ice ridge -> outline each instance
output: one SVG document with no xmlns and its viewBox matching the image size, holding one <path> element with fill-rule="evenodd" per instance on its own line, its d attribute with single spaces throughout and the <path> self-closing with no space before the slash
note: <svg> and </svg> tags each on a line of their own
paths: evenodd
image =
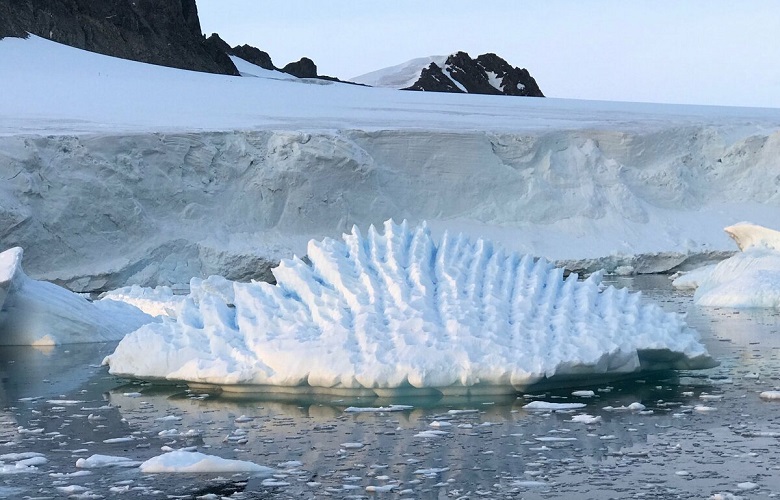
<svg viewBox="0 0 780 500">
<path fill-rule="evenodd" d="M 337 391 L 364 391 L 382 395 L 404 390 L 433 389 L 445 394 L 468 394 L 499 389 L 517 391 L 544 380 L 623 375 L 644 370 L 711 367 L 714 361 L 679 315 L 668 313 L 656 305 L 643 303 L 640 294 L 608 287 L 602 291 L 598 272 L 583 281 L 540 258 L 506 252 L 485 240 L 445 234 L 437 246 L 425 223 L 415 228 L 387 221 L 382 234 L 371 225 L 365 238 L 356 227 L 340 241 L 329 239 L 308 242 L 309 264 L 298 258 L 285 260 L 273 271 L 277 284 L 233 282 L 233 294 L 204 292 L 196 284 L 190 297 L 176 311 L 176 318 L 144 326 L 126 337 L 105 361 L 113 374 L 143 378 L 181 380 L 198 384 L 214 384 L 233 391 L 297 388 Z"/>
</svg>

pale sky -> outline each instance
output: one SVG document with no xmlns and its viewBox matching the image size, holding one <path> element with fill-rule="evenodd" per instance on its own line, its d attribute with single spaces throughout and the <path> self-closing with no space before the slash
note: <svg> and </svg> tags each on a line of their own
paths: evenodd
<svg viewBox="0 0 780 500">
<path fill-rule="evenodd" d="M 486 2 L 454 0 L 196 0 L 204 34 L 218 33 L 231 45 L 248 43 L 269 53 L 278 68 L 305 55 L 316 62 L 319 73 L 346 79 L 423 56 L 450 54 L 463 49 L 473 57 L 492 51 L 516 66 L 528 68 L 547 97 L 743 106 L 780 107 L 780 0 L 493 0 Z"/>
</svg>

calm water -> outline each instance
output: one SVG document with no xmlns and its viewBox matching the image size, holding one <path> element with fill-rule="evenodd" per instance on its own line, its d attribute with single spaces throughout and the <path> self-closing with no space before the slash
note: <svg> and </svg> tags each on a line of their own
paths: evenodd
<svg viewBox="0 0 780 500">
<path fill-rule="evenodd" d="M 699 330 L 711 353 L 722 362 L 719 368 L 627 383 L 584 385 L 596 395 L 590 398 L 574 397 L 568 390 L 500 400 L 457 401 L 297 400 L 233 400 L 192 393 L 182 386 L 155 387 L 112 378 L 99 363 L 115 346 L 103 344 L 60 347 L 49 351 L 26 348 L 0 349 L 0 456 L 0 497 L 17 498 L 199 498 L 323 498 L 708 498 L 715 493 L 730 493 L 747 498 L 772 498 L 780 493 L 780 402 L 762 401 L 757 394 L 780 386 L 780 315 L 773 311 L 700 310 L 692 306 L 690 295 L 674 292 L 664 276 L 619 280 L 616 284 L 642 291 L 669 311 L 688 312 L 688 321 Z M 77 476 L 76 460 L 95 454 L 115 455 L 141 461 L 161 453 L 163 447 L 197 446 L 198 451 L 279 468 L 274 476 L 141 474 L 137 468 L 105 467 Z M 583 402 L 588 407 L 569 413 L 528 412 L 521 407 L 536 398 L 557 402 Z M 343 411 L 346 406 L 379 406 L 393 403 L 409 403 L 415 408 L 399 412 L 351 414 Z M 33 468 L 15 467 L 11 453 L 38 452 L 46 458 Z M 602 419 L 590 424 L 572 422 L 573 416 L 582 412 Z M 642 402 L 646 411 L 613 410 L 636 402 Z"/>
</svg>

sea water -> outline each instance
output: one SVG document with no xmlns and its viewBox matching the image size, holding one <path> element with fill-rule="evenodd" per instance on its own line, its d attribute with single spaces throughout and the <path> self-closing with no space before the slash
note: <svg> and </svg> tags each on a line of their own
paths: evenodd
<svg viewBox="0 0 780 500">
<path fill-rule="evenodd" d="M 614 279 L 615 285 L 637 290 L 669 311 L 688 313 L 687 323 L 698 329 L 706 346 L 722 365 L 709 370 L 658 374 L 620 383 L 588 383 L 562 390 L 500 398 L 460 399 L 409 398 L 398 400 L 324 397 L 303 399 L 279 398 L 238 399 L 204 393 L 180 385 L 158 386 L 115 378 L 98 365 L 116 344 L 85 344 L 42 349 L 27 347 L 2 348 L 0 358 L 0 498 L 58 498 L 73 495 L 83 498 L 133 498 L 148 495 L 152 498 L 369 498 L 626 498 L 707 498 L 716 494 L 769 498 L 780 494 L 780 402 L 760 398 L 760 393 L 780 388 L 780 311 L 695 308 L 690 294 L 673 291 L 665 275 Z M 276 468 L 275 474 L 145 474 L 133 465 L 171 449 L 183 448 Z M 97 454 L 126 458 L 128 463 L 94 468 L 77 467 L 77 461 Z M 524 408 L 533 401 L 584 404 L 581 408 L 558 410 Z M 348 407 L 370 410 L 345 412 Z"/>
</svg>

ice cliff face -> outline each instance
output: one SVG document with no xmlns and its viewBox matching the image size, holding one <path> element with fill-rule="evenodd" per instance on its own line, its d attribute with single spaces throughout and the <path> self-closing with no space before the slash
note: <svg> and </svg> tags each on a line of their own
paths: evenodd
<svg viewBox="0 0 780 500">
<path fill-rule="evenodd" d="M 446 132 L 409 130 L 314 132 L 254 131 L 213 133 L 0 137 L 0 242 L 26 248 L 26 267 L 33 276 L 58 282 L 76 290 L 105 290 L 129 284 L 152 285 L 188 283 L 191 277 L 218 274 L 237 280 L 271 278 L 269 270 L 280 258 L 305 253 L 305 241 L 346 231 L 353 223 L 365 226 L 393 217 L 417 222 L 428 218 L 435 233 L 447 228 L 468 229 L 502 242 L 507 248 L 566 261 L 572 269 L 632 265 L 637 272 L 664 270 L 684 262 L 688 253 L 732 249 L 725 235 L 721 247 L 709 245 L 708 235 L 721 235 L 720 227 L 753 217 L 746 209 L 775 213 L 780 203 L 780 180 L 777 176 L 777 159 L 780 155 L 780 133 L 731 138 L 727 130 L 694 126 L 630 132 L 583 130 L 516 133 Z M 609 260 L 587 261 L 609 255 Z M 676 254 L 656 255 L 672 249 Z"/>
</svg>

